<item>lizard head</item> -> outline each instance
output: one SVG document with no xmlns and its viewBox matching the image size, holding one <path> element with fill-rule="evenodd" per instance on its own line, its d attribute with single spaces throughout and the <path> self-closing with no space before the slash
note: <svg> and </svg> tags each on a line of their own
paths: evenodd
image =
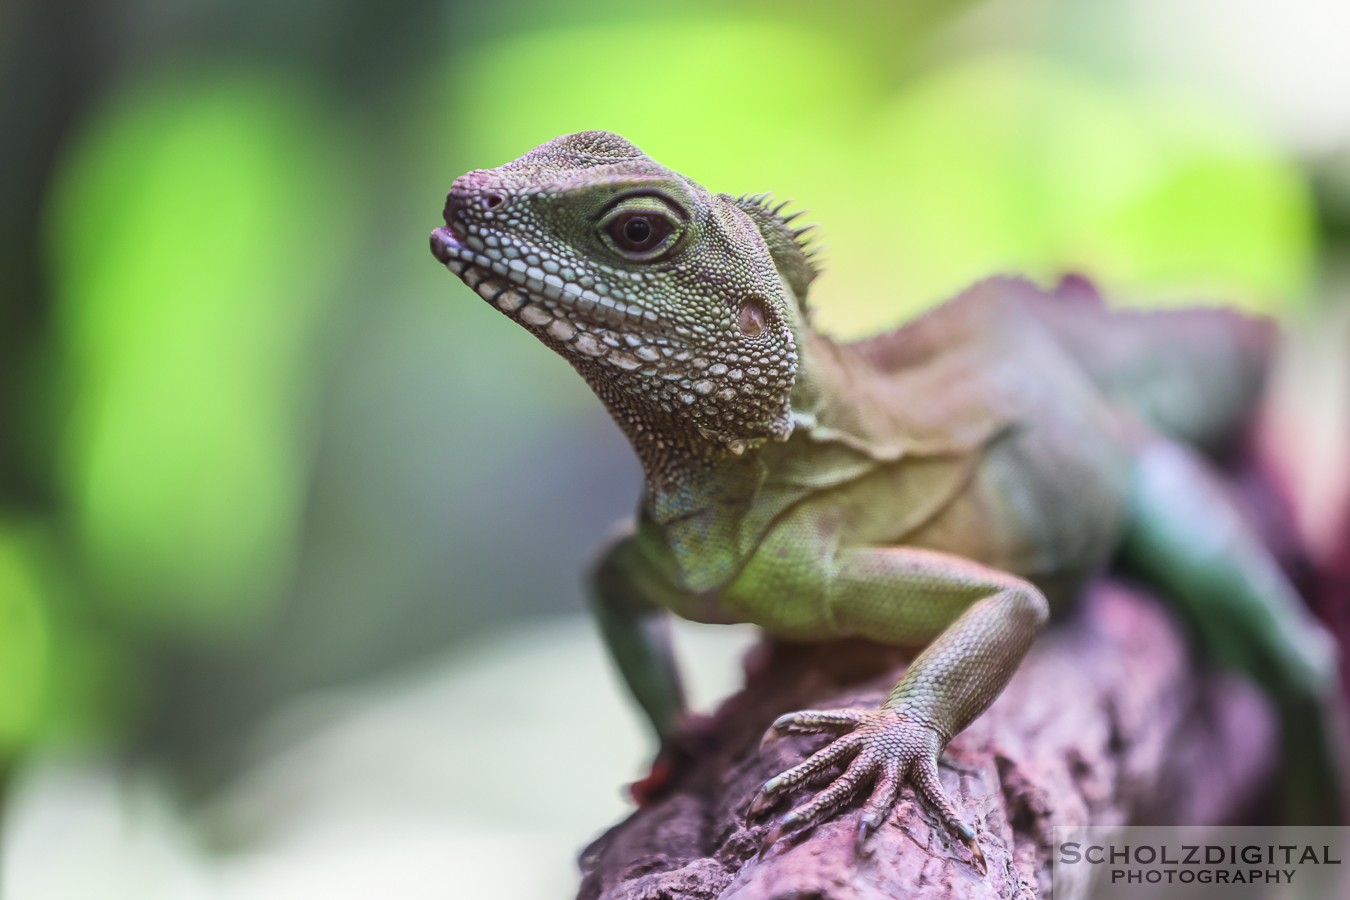
<svg viewBox="0 0 1350 900">
<path fill-rule="evenodd" d="M 445 226 L 431 233 L 434 256 L 482 297 L 570 361 L 594 389 L 639 450 L 672 441 L 704 454 L 739 453 L 767 439 L 785 439 L 793 427 L 788 400 L 798 369 L 797 335 L 805 319 L 801 299 L 814 272 L 787 222 L 758 198 L 720 196 L 654 161 L 622 137 L 604 132 L 586 132 L 558 138 L 499 168 L 473 171 L 454 181 L 445 206 Z"/>
</svg>

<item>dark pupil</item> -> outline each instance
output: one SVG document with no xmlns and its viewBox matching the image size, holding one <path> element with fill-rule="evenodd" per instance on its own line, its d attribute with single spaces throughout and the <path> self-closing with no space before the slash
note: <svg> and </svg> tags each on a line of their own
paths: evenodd
<svg viewBox="0 0 1350 900">
<path fill-rule="evenodd" d="M 634 217 L 627 220 L 624 225 L 623 232 L 625 238 L 634 245 L 640 247 L 644 245 L 651 239 L 653 232 L 650 222 L 644 217 Z"/>
</svg>

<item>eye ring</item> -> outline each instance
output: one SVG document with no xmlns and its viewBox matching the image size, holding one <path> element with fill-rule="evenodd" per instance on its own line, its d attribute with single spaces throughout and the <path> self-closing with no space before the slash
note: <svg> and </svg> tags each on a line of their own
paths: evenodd
<svg viewBox="0 0 1350 900">
<path fill-rule="evenodd" d="M 609 243 L 617 252 L 630 259 L 646 261 L 659 257 L 673 244 L 680 227 L 665 211 L 649 208 L 629 208 L 617 210 L 602 221 L 600 230 Z"/>
</svg>

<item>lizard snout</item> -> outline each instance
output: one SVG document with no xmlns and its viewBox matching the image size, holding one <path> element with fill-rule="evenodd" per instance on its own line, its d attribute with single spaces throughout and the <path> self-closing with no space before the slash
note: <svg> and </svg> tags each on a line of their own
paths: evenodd
<svg viewBox="0 0 1350 900">
<path fill-rule="evenodd" d="M 506 194 L 494 184 L 490 171 L 476 170 L 459 177 L 453 184 L 448 194 L 444 211 L 444 217 L 447 227 L 458 236 L 463 236 L 465 223 L 482 219 L 485 213 L 489 214 L 506 202 Z"/>
</svg>

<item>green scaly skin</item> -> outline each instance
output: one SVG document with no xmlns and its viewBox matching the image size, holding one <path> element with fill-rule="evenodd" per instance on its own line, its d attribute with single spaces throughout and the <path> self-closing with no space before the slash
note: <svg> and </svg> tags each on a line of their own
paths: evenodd
<svg viewBox="0 0 1350 900">
<path fill-rule="evenodd" d="M 499 168 L 468 173 L 453 183 L 433 254 L 475 291 L 569 361 L 599 396 L 640 456 L 648 483 L 636 520 L 592 572 L 593 599 L 603 635 L 624 678 L 663 739 L 672 737 L 685 705 L 663 618 L 667 610 L 701 622 L 751 622 L 779 637 L 814 640 L 853 636 L 922 650 L 880 709 L 809 710 L 781 716 L 770 731 L 837 733 L 827 748 L 767 782 L 749 809 L 753 815 L 833 765 L 846 764 L 841 776 L 783 817 L 768 841 L 826 818 L 865 791 L 858 844 L 883 821 L 906 783 L 980 856 L 975 834 L 941 788 L 936 764 L 945 745 L 999 695 L 1057 604 L 1113 559 L 1152 581 L 1184 610 L 1213 651 L 1256 675 L 1286 710 L 1289 745 L 1311 784 L 1290 783 L 1291 807 L 1305 819 L 1338 820 L 1331 740 L 1320 723 L 1336 670 L 1332 647 L 1194 451 L 1230 440 L 1249 415 L 1264 369 L 1268 334 L 1262 324 L 1224 312 L 1112 313 L 1082 279 L 1068 279 L 1052 293 L 1014 279 L 988 280 L 894 333 L 839 344 L 811 329 L 804 299 L 817 268 L 798 228 L 763 198 L 712 194 L 611 133 L 589 132 L 558 138 Z"/>
</svg>

